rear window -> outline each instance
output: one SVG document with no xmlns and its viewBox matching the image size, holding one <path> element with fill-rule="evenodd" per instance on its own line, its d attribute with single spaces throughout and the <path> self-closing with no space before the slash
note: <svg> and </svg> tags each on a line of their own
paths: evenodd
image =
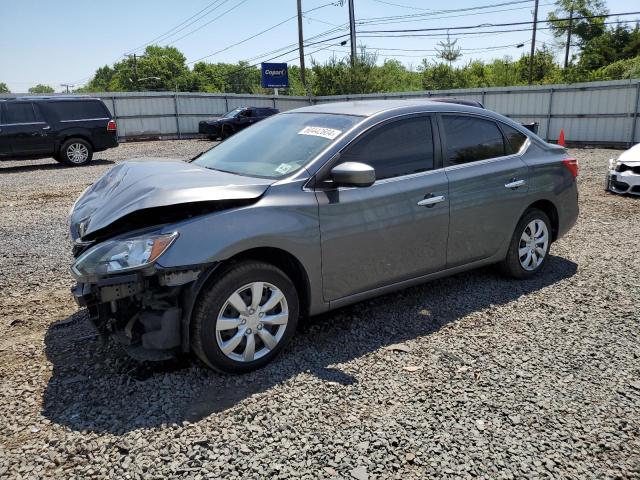
<svg viewBox="0 0 640 480">
<path fill-rule="evenodd" d="M 442 117 L 446 136 L 446 157 L 449 165 L 456 165 L 498 157 L 505 155 L 505 146 L 502 134 L 495 122 L 471 116 L 445 115 Z"/>
<path fill-rule="evenodd" d="M 527 139 L 527 136 L 513 128 L 501 122 L 501 127 L 505 135 L 507 142 L 506 141 L 507 154 L 513 154 L 518 153 L 522 148 Z"/>
<path fill-rule="evenodd" d="M 70 120 L 102 119 L 110 116 L 104 105 L 98 101 L 62 101 L 58 102 L 50 102 L 51 107 L 54 109 L 61 121 Z"/>
<path fill-rule="evenodd" d="M 14 103 L 6 103 L 4 111 L 2 113 L 2 123 L 7 124 L 28 123 L 32 123 L 37 121 L 35 112 L 32 104 L 27 102 L 18 102 Z"/>
</svg>

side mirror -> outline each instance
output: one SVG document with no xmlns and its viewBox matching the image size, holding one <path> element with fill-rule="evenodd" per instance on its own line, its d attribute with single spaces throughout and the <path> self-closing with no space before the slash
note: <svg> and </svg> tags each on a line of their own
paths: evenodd
<svg viewBox="0 0 640 480">
<path fill-rule="evenodd" d="M 344 162 L 334 167 L 331 171 L 331 179 L 337 184 L 342 186 L 365 187 L 371 186 L 376 180 L 374 168 L 366 164 L 357 162 Z"/>
</svg>

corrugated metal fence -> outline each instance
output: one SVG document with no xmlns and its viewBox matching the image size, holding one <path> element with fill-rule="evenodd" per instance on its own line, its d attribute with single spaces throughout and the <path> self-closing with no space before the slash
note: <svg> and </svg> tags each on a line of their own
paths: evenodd
<svg viewBox="0 0 640 480">
<path fill-rule="evenodd" d="M 539 135 L 548 140 L 556 140 L 562 127 L 568 142 L 578 144 L 595 144 L 625 146 L 640 142 L 640 123 L 638 117 L 640 98 L 640 79 L 629 80 L 585 83 L 581 84 L 486 88 L 398 93 L 313 97 L 156 92 L 99 93 L 94 95 L 102 98 L 118 122 L 118 130 L 121 137 L 128 139 L 139 137 L 187 138 L 197 133 L 199 121 L 205 118 L 216 116 L 239 106 L 248 105 L 274 107 L 284 111 L 311 104 L 377 98 L 427 98 L 431 96 L 449 96 L 480 101 L 488 108 L 508 116 L 521 123 L 539 122 Z"/>
</svg>

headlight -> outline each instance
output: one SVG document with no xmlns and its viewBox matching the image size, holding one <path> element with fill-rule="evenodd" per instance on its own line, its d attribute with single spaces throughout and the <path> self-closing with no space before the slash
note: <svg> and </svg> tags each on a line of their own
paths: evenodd
<svg viewBox="0 0 640 480">
<path fill-rule="evenodd" d="M 73 266 L 72 271 L 79 277 L 88 277 L 123 272 L 142 268 L 152 263 L 164 253 L 178 236 L 177 231 L 169 234 L 155 235 L 148 235 L 132 238 L 106 241 L 90 249 L 79 257 Z"/>
</svg>

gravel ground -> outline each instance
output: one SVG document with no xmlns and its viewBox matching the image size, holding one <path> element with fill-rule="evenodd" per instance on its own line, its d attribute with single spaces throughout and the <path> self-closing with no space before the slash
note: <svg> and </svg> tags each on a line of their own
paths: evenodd
<svg viewBox="0 0 640 480">
<path fill-rule="evenodd" d="M 304 322 L 291 345 L 278 360 L 261 371 L 243 376 L 223 376 L 205 369 L 192 358 L 152 365 L 135 363 L 110 344 L 102 345 L 68 295 L 70 258 L 66 212 L 82 190 L 115 163 L 129 156 L 188 157 L 209 147 L 206 141 L 128 143 L 99 155 L 92 167 L 65 169 L 50 160 L 0 163 L 0 379 L 0 478 L 85 477 L 134 478 L 432 478 L 640 478 L 640 249 L 640 199 L 614 196 L 601 191 L 606 159 L 620 152 L 594 149 L 572 151 L 580 160 L 580 219 L 571 233 L 555 244 L 545 273 L 535 279 L 519 282 L 505 279 L 489 268 L 458 275 L 350 307 Z"/>
</svg>

